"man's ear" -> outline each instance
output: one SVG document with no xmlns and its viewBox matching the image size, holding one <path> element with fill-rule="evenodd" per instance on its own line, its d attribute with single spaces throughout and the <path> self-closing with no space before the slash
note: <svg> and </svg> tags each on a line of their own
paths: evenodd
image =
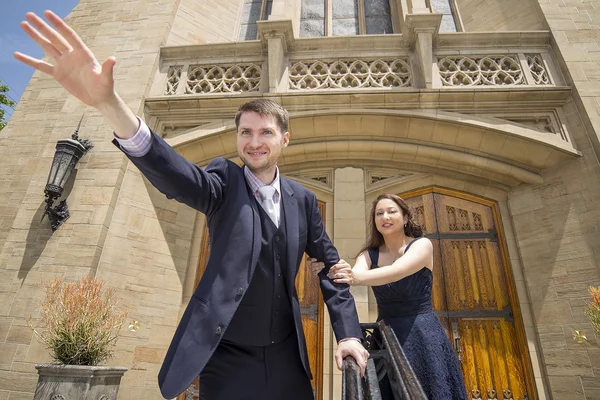
<svg viewBox="0 0 600 400">
<path fill-rule="evenodd" d="M 283 134 L 283 147 L 287 147 L 289 143 L 290 139 L 290 135 L 289 131 L 288 131 Z"/>
</svg>

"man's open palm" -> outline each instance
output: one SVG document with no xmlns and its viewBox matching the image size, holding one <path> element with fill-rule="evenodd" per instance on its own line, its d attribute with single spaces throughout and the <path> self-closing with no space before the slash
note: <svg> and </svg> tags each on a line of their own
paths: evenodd
<svg viewBox="0 0 600 400">
<path fill-rule="evenodd" d="M 26 14 L 27 21 L 20 23 L 23 29 L 54 61 L 54 65 L 15 51 L 14 58 L 55 78 L 67 91 L 87 105 L 97 107 L 115 96 L 114 91 L 113 68 L 117 60 L 110 56 L 101 66 L 94 55 L 81 39 L 64 21 L 51 11 L 45 11 L 44 15 L 52 25 L 52 27 L 35 14 L 30 12 Z"/>
</svg>

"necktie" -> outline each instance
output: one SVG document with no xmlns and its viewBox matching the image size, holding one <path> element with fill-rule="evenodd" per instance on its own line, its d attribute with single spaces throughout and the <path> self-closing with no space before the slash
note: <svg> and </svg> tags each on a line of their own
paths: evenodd
<svg viewBox="0 0 600 400">
<path fill-rule="evenodd" d="M 267 213 L 275 225 L 275 226 L 279 227 L 278 226 L 277 216 L 275 212 L 275 205 L 273 199 L 275 192 L 275 188 L 269 185 L 260 187 L 258 190 L 259 195 L 261 199 L 261 205 Z"/>
</svg>

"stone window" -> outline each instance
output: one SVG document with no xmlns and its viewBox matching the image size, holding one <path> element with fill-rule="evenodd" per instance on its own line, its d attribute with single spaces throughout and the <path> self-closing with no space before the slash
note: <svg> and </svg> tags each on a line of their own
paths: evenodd
<svg viewBox="0 0 600 400">
<path fill-rule="evenodd" d="M 393 27 L 389 0 L 302 0 L 301 6 L 300 37 L 341 36 L 372 34 L 393 34 Z"/>
<path fill-rule="evenodd" d="M 256 22 L 260 20 L 267 20 L 271 12 L 273 0 L 244 0 L 242 19 L 238 39 L 239 41 L 252 40 L 256 40 L 258 33 L 257 24 Z"/>
<path fill-rule="evenodd" d="M 460 31 L 459 27 L 460 25 L 457 16 L 457 11 L 456 5 L 454 0 L 430 0 L 430 6 L 433 12 L 443 14 L 441 25 L 439 31 L 442 32 L 456 32 Z"/>
</svg>

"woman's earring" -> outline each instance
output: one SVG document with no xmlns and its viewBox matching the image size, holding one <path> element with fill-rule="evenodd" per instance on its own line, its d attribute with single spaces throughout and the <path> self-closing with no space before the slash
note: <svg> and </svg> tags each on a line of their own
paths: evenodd
<svg viewBox="0 0 600 400">
<path fill-rule="evenodd" d="M 405 229 L 407 226 L 406 222 L 404 225 Z"/>
</svg>

